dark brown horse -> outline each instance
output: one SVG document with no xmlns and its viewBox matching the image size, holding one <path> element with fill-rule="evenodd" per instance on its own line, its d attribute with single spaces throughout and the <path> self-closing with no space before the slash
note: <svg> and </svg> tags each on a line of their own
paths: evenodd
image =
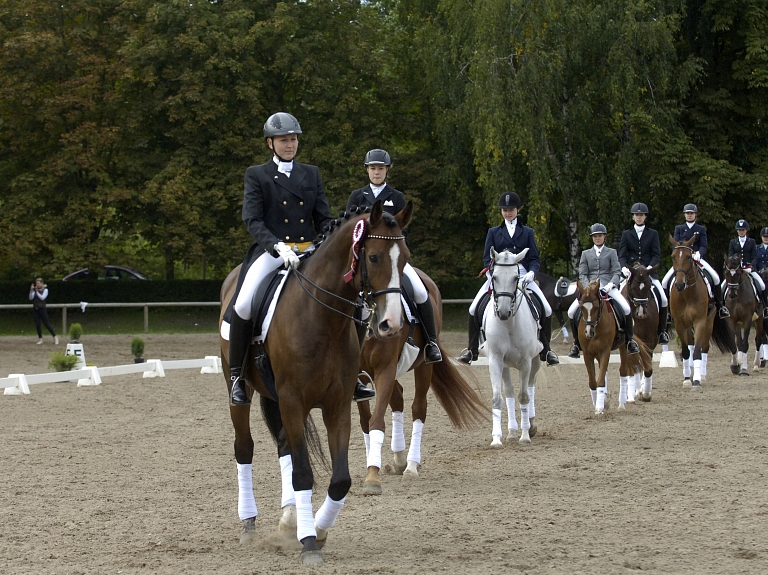
<svg viewBox="0 0 768 575">
<path fill-rule="evenodd" d="M 741 267 L 741 258 L 739 254 L 735 254 L 725 259 L 724 274 L 727 287 L 724 293 L 724 302 L 730 313 L 730 317 L 727 320 L 735 336 L 735 342 L 738 353 L 732 355 L 731 370 L 734 375 L 749 376 L 748 361 L 749 335 L 753 320 L 755 324 L 755 343 L 756 349 L 754 365 L 754 371 L 759 371 L 760 363 L 760 348 L 763 335 L 762 306 L 754 292 L 750 275 Z M 754 317 L 756 310 L 758 315 Z"/>
<path fill-rule="evenodd" d="M 654 299 L 651 276 L 658 268 L 658 264 L 650 269 L 636 261 L 622 292 L 632 308 L 635 339 L 643 342 L 647 348 L 650 359 L 658 341 L 658 331 L 659 313 L 658 306 Z M 627 403 L 633 403 L 637 400 L 651 401 L 652 389 L 653 363 L 649 361 L 646 365 L 644 362 L 642 375 L 638 372 L 628 378 Z"/>
<path fill-rule="evenodd" d="M 401 330 L 399 337 L 384 339 L 373 337 L 367 338 L 361 351 L 361 368 L 374 378 L 376 389 L 376 403 L 372 414 L 368 402 L 357 402 L 363 432 L 369 434 L 367 472 L 362 491 L 367 495 L 377 495 L 382 493 L 380 474 L 385 426 L 385 415 L 388 404 L 392 411 L 392 445 L 396 472 L 407 477 L 417 477 L 421 456 L 421 437 L 427 414 L 427 394 L 431 388 L 453 425 L 458 428 L 465 428 L 486 418 L 488 411 L 484 402 L 462 376 L 441 345 L 443 360 L 436 363 L 424 363 L 424 347 L 426 343 L 421 326 L 415 326 L 410 342 L 418 348 L 418 354 L 412 365 L 399 367 L 414 371 L 415 393 L 411 409 L 412 431 L 410 446 L 406 454 L 403 426 L 404 399 L 402 386 L 396 378 L 401 352 L 411 336 L 409 329 Z M 435 315 L 435 321 L 439 335 L 442 322 L 442 299 L 439 291 L 432 279 L 420 270 L 416 269 L 428 290 Z"/>
<path fill-rule="evenodd" d="M 322 564 L 321 548 L 343 504 L 351 484 L 348 466 L 348 451 L 351 422 L 350 404 L 357 378 L 360 348 L 353 312 L 359 307 L 357 294 L 362 294 L 372 312 L 369 327 L 378 338 L 397 337 L 403 323 L 400 299 L 400 278 L 409 253 L 401 230 L 409 223 L 413 208 L 411 202 L 395 217 L 384 213 L 379 201 L 370 213 L 341 223 L 330 232 L 311 257 L 302 262 L 298 269 L 289 271 L 264 344 L 273 376 L 274 386 L 264 380 L 255 366 L 257 346 L 250 346 L 243 372 L 249 386 L 247 394 L 259 393 L 265 422 L 277 444 L 280 458 L 290 455 L 292 492 L 295 496 L 295 521 L 297 537 L 303 544 L 302 563 Z M 229 407 L 235 434 L 234 450 L 238 466 L 240 518 L 243 522 L 241 543 L 255 538 L 256 508 L 250 476 L 254 445 L 250 429 L 250 405 Z M 309 415 L 312 408 L 321 408 L 333 470 L 326 497 L 314 520 L 312 506 L 313 471 L 310 462 L 310 447 L 319 447 L 319 440 Z M 222 311 L 226 309 L 235 291 L 237 274 L 233 271 L 225 281 L 221 293 Z M 222 357 L 225 375 L 229 382 L 228 343 L 222 339 Z"/>
<path fill-rule="evenodd" d="M 708 290 L 703 274 L 693 257 L 692 245 L 697 240 L 695 236 L 684 242 L 677 242 L 670 234 L 669 241 L 673 247 L 672 258 L 674 273 L 674 290 L 670 285 L 670 311 L 682 348 L 684 385 L 700 390 L 702 378 L 706 375 L 706 364 L 711 339 L 721 351 L 730 350 L 732 354 L 736 352 L 733 334 L 727 323 L 718 316 L 716 308 L 710 301 Z"/>
<path fill-rule="evenodd" d="M 579 330 L 578 337 L 584 356 L 584 361 L 589 377 L 589 387 L 592 393 L 596 415 L 601 415 L 604 409 L 606 376 L 612 349 L 618 347 L 620 356 L 619 372 L 623 382 L 628 378 L 649 365 L 651 360 L 647 349 L 642 340 L 636 340 L 641 352 L 628 355 L 623 334 L 619 334 L 615 316 L 609 300 L 600 293 L 600 280 L 595 280 L 585 286 L 578 280 L 577 287 L 580 295 L 579 304 L 581 315 L 578 326 Z M 597 360 L 599 373 L 595 376 L 594 360 Z M 624 409 L 621 394 L 619 408 Z"/>
</svg>

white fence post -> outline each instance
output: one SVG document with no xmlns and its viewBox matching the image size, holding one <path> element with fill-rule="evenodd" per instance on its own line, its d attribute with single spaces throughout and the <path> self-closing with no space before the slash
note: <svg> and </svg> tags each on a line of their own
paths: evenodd
<svg viewBox="0 0 768 575">
<path fill-rule="evenodd" d="M 15 378 L 19 381 L 15 387 L 6 387 L 4 391 L 4 395 L 17 395 L 30 394 L 30 392 L 26 377 L 24 374 L 10 374 L 8 378 Z"/>
</svg>

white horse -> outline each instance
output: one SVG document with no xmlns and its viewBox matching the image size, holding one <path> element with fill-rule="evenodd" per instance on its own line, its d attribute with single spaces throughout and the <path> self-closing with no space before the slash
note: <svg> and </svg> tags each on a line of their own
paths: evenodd
<svg viewBox="0 0 768 575">
<path fill-rule="evenodd" d="M 515 367 L 520 373 L 520 392 L 518 398 L 521 415 L 519 444 L 529 444 L 536 431 L 535 424 L 534 394 L 536 375 L 542 365 L 539 356 L 543 346 L 538 339 L 538 326 L 522 288 L 518 287 L 519 275 L 519 262 L 526 256 L 527 248 L 517 255 L 505 250 L 499 254 L 491 247 L 491 263 L 493 305 L 489 304 L 485 311 L 484 320 L 486 339 L 485 350 L 489 360 L 489 369 L 493 392 L 492 408 L 493 420 L 491 448 L 501 447 L 502 381 L 506 399 L 508 415 L 508 430 L 507 441 L 512 441 L 518 429 L 516 418 L 514 390 L 509 367 Z"/>
</svg>

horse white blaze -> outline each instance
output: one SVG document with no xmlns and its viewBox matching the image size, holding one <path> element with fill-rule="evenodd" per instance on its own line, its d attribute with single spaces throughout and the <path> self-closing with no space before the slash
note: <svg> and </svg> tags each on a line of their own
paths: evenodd
<svg viewBox="0 0 768 575">
<path fill-rule="evenodd" d="M 583 306 L 586 317 L 585 318 L 585 322 L 592 322 L 592 310 L 594 306 L 592 302 L 584 302 Z M 594 330 L 592 325 L 586 325 L 585 332 L 586 337 L 591 339 L 594 335 Z"/>
<path fill-rule="evenodd" d="M 389 251 L 391 263 L 391 277 L 387 289 L 397 289 L 397 292 L 388 293 L 385 297 L 385 306 L 384 313 L 381 318 L 380 324 L 386 322 L 390 329 L 385 335 L 392 336 L 398 333 L 400 329 L 402 321 L 402 316 L 400 294 L 400 275 L 398 269 L 398 264 L 400 253 L 400 249 L 398 243 L 394 243 Z"/>
</svg>

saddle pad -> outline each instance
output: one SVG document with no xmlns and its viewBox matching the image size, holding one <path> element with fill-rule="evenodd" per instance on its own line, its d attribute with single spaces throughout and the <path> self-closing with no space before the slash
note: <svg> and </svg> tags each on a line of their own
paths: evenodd
<svg viewBox="0 0 768 575">
<path fill-rule="evenodd" d="M 411 339 L 409 337 L 404 344 L 403 348 L 400 355 L 396 369 L 395 379 L 399 379 L 403 375 L 408 372 L 418 357 L 420 352 L 420 348 L 412 343 Z"/>
<path fill-rule="evenodd" d="M 275 308 L 288 275 L 287 270 L 280 270 L 278 275 L 282 276 L 279 283 L 269 304 L 267 311 L 261 324 L 261 332 L 253 338 L 256 343 L 263 343 L 267 336 L 268 331 Z"/>
</svg>

